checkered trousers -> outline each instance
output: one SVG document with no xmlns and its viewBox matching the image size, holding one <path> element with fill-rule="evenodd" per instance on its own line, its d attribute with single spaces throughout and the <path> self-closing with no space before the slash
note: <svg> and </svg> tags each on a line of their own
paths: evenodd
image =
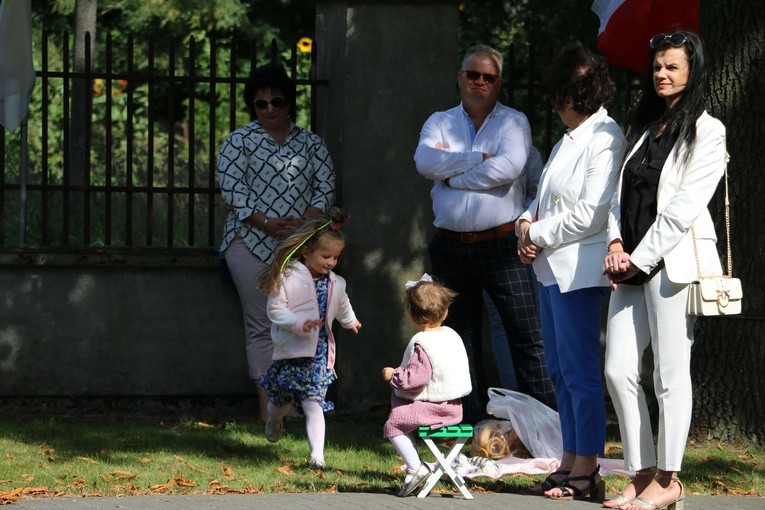
<svg viewBox="0 0 765 510">
<path fill-rule="evenodd" d="M 482 314 L 483 301 L 482 292 L 484 288 L 496 306 L 504 324 L 520 391 L 533 397 L 552 408 L 557 408 L 553 386 L 547 371 L 540 331 L 535 290 L 536 281 L 530 266 L 522 263 L 516 251 L 517 237 L 513 232 L 501 238 L 469 244 L 447 239 L 437 234 L 431 241 L 429 248 L 433 275 L 458 294 L 450 309 L 445 324 L 454 329 L 462 338 L 469 358 L 473 390 L 469 396 L 463 398 L 465 422 L 475 421 L 486 416 L 487 387 L 483 365 Z"/>
</svg>

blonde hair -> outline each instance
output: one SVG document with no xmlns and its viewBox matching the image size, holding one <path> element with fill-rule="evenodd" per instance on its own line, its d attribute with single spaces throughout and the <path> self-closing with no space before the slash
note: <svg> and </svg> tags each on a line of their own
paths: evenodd
<svg viewBox="0 0 765 510">
<path fill-rule="evenodd" d="M 448 313 L 448 308 L 457 294 L 440 283 L 436 282 L 421 281 L 406 290 L 404 301 L 404 306 L 409 316 L 414 323 L 419 326 L 434 326 L 442 323 Z"/>
<path fill-rule="evenodd" d="M 259 288 L 269 294 L 278 291 L 280 287 L 282 273 L 287 274 L 291 271 L 290 261 L 303 259 L 303 253 L 311 253 L 324 243 L 335 241 L 345 242 L 341 229 L 343 225 L 350 218 L 347 214 L 338 208 L 331 208 L 329 213 L 316 216 L 308 219 L 278 243 L 274 255 L 274 259 L 268 269 L 260 275 L 258 283 Z"/>
</svg>

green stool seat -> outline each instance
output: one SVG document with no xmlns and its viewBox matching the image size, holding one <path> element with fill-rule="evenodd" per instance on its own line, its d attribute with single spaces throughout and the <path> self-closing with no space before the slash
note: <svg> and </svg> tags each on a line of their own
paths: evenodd
<svg viewBox="0 0 765 510">
<path fill-rule="evenodd" d="M 466 499 L 474 499 L 467 489 L 463 478 L 454 471 L 451 465 L 469 438 L 473 437 L 473 427 L 468 424 L 459 424 L 435 429 L 425 426 L 418 427 L 418 434 L 424 441 L 435 457 L 436 467 L 416 497 L 421 498 L 426 497 L 435 485 L 439 481 L 443 474 L 447 474 Z M 456 439 L 455 443 L 451 448 L 445 457 L 433 440 L 442 438 Z"/>
<path fill-rule="evenodd" d="M 431 428 L 426 426 L 420 426 L 418 430 L 419 437 L 425 438 L 429 437 L 436 438 L 473 437 L 473 429 L 472 425 L 466 424 L 460 424 L 458 425 L 447 426 L 431 430 Z"/>
</svg>

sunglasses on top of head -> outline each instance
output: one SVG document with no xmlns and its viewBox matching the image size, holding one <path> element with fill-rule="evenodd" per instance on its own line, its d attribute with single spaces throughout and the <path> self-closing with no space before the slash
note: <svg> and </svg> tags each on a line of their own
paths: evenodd
<svg viewBox="0 0 765 510">
<path fill-rule="evenodd" d="M 496 74 L 486 73 L 481 73 L 477 71 L 471 70 L 462 70 L 461 72 L 465 74 L 468 79 L 474 81 L 481 77 L 486 83 L 493 84 L 500 77 Z"/>
<path fill-rule="evenodd" d="M 263 99 L 254 101 L 255 107 L 261 110 L 264 110 L 268 108 L 269 104 L 275 109 L 279 109 L 283 108 L 286 104 L 286 99 L 283 97 L 276 97 L 268 101 Z"/>
<path fill-rule="evenodd" d="M 668 34 L 658 34 L 651 38 L 649 43 L 651 49 L 655 50 L 663 48 L 667 46 L 680 47 L 688 42 L 686 35 L 679 32 Z"/>
</svg>

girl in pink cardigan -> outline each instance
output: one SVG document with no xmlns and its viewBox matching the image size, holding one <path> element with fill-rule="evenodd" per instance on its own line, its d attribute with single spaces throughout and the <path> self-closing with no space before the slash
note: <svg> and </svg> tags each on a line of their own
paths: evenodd
<svg viewBox="0 0 765 510">
<path fill-rule="evenodd" d="M 334 409 L 333 403 L 326 400 L 327 389 L 334 380 L 335 342 L 331 327 L 336 318 L 344 328 L 357 332 L 361 326 L 354 313 L 345 290 L 345 280 L 333 272 L 345 244 L 340 229 L 348 217 L 341 210 L 332 208 L 328 217 L 323 215 L 309 220 L 278 244 L 272 266 L 261 278 L 261 288 L 268 293 L 267 314 L 272 323 L 271 332 L 274 349 L 272 365 L 260 380 L 268 395 L 268 417 L 265 427 L 266 438 L 274 443 L 281 437 L 283 417 L 288 413 L 292 404 L 301 406 L 305 414 L 307 434 L 311 453 L 309 468 L 325 469 L 324 450 L 325 427 L 324 412 Z"/>
<path fill-rule="evenodd" d="M 456 295 L 453 291 L 434 281 L 425 273 L 420 281 L 407 283 L 405 306 L 407 314 L 419 331 L 410 341 L 405 350 L 401 364 L 398 368 L 386 367 L 382 369 L 382 377 L 393 389 L 391 400 L 391 412 L 384 428 L 384 436 L 389 438 L 406 464 L 406 475 L 397 496 L 402 497 L 410 495 L 430 474 L 430 468 L 420 460 L 416 447 L 414 432 L 419 426 L 441 427 L 460 423 L 463 416 L 461 398 L 472 391 L 467 354 L 460 336 L 452 329 L 442 325 L 452 300 Z"/>
</svg>

